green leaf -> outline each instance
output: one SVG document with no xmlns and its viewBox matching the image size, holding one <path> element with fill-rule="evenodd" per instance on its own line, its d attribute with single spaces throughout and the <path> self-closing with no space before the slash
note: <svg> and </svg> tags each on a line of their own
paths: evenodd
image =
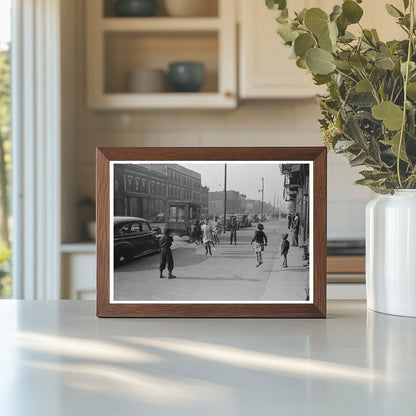
<svg viewBox="0 0 416 416">
<path fill-rule="evenodd" d="M 380 40 L 376 29 L 371 29 L 371 31 L 373 38 L 376 42 L 379 42 Z"/>
<path fill-rule="evenodd" d="M 341 37 L 345 35 L 347 27 L 348 27 L 348 23 L 345 18 L 341 15 L 342 16 L 339 16 L 336 22 L 338 29 L 339 33 Z"/>
<path fill-rule="evenodd" d="M 329 52 L 333 52 L 334 50 L 334 45 L 331 39 L 328 27 L 327 28 L 327 29 L 319 34 L 318 37 L 318 43 L 320 48 L 325 50 Z"/>
<path fill-rule="evenodd" d="M 368 186 L 374 183 L 375 181 L 372 179 L 360 179 L 355 181 L 355 184 L 361 185 Z"/>
<path fill-rule="evenodd" d="M 351 70 L 352 68 L 352 66 L 350 62 L 342 60 L 333 60 L 332 63 L 338 68 L 342 70 Z"/>
<path fill-rule="evenodd" d="M 304 58 L 305 57 L 307 52 L 316 45 L 316 42 L 312 35 L 308 33 L 301 33 L 295 40 L 294 44 L 294 48 L 296 55 L 296 56 Z"/>
<path fill-rule="evenodd" d="M 350 32 L 349 31 L 345 31 L 344 35 L 338 38 L 338 41 L 342 43 L 349 43 L 357 38 L 356 37 L 356 36 Z M 339 32 L 339 27 L 337 24 L 337 28 Z"/>
<path fill-rule="evenodd" d="M 345 0 L 342 6 L 343 11 L 342 15 L 346 21 L 350 24 L 358 23 L 363 15 L 363 10 L 355 1 L 349 0 Z"/>
<path fill-rule="evenodd" d="M 338 5 L 334 5 L 332 13 L 329 16 L 331 22 L 335 22 L 342 14 L 342 7 Z"/>
<path fill-rule="evenodd" d="M 374 164 L 377 166 L 379 166 L 381 159 L 381 157 L 379 145 L 377 139 L 373 136 L 371 136 L 369 142 L 369 151 L 370 155 L 373 160 Z"/>
<path fill-rule="evenodd" d="M 326 75 L 334 71 L 335 65 L 332 63 L 333 59 L 333 55 L 329 52 L 319 48 L 313 48 L 308 51 L 306 55 L 306 62 L 310 71 L 315 75 L 316 74 L 322 75 Z"/>
<path fill-rule="evenodd" d="M 375 64 L 378 68 L 386 70 L 393 70 L 394 68 L 395 63 L 392 58 L 393 57 L 378 56 L 375 60 Z"/>
<path fill-rule="evenodd" d="M 371 87 L 371 83 L 367 80 L 366 79 L 359 81 L 356 85 L 356 91 L 360 93 L 363 92 L 371 92 L 372 88 Z"/>
<path fill-rule="evenodd" d="M 328 16 L 322 9 L 318 8 L 312 8 L 307 10 L 305 14 L 304 23 L 309 30 L 316 35 L 318 35 L 326 30 L 327 30 L 328 20 L 329 22 Z"/>
<path fill-rule="evenodd" d="M 297 68 L 298 67 L 302 69 L 308 69 L 305 58 L 301 57 L 298 57 L 296 61 Z"/>
<path fill-rule="evenodd" d="M 268 8 L 272 10 L 282 10 L 286 8 L 287 6 L 287 1 L 285 0 L 265 0 L 265 3 Z"/>
<path fill-rule="evenodd" d="M 345 151 L 349 149 L 350 147 L 354 145 L 354 142 L 349 140 L 338 140 L 334 147 L 334 151 L 340 153 Z"/>
<path fill-rule="evenodd" d="M 299 22 L 303 23 L 304 21 L 305 15 L 307 11 L 307 10 L 305 7 L 301 12 L 297 13 L 296 14 L 296 18 Z"/>
<path fill-rule="evenodd" d="M 398 9 L 394 6 L 390 4 L 386 4 L 385 7 L 388 13 L 392 16 L 397 18 L 402 17 L 405 15 Z"/>
<path fill-rule="evenodd" d="M 361 165 L 366 161 L 367 157 L 368 156 L 364 153 L 366 152 L 361 152 L 360 154 L 351 160 L 350 161 L 350 166 L 355 167 Z"/>
<path fill-rule="evenodd" d="M 384 124 L 388 129 L 393 131 L 400 130 L 402 125 L 403 111 L 400 106 L 397 105 L 390 101 L 384 101 L 379 104 L 372 107 L 372 114 L 375 119 L 383 121 Z"/>
<path fill-rule="evenodd" d="M 416 82 L 411 82 L 407 84 L 407 96 L 408 98 L 416 100 Z"/>
<path fill-rule="evenodd" d="M 409 0 L 403 0 L 403 2 L 405 10 L 409 7 Z"/>
<path fill-rule="evenodd" d="M 349 61 L 353 67 L 359 70 L 362 70 L 368 63 L 368 61 L 362 56 L 358 54 L 353 54 L 355 55 L 352 55 Z"/>
<path fill-rule="evenodd" d="M 399 152 L 400 136 L 400 132 L 399 132 L 395 135 L 394 135 L 391 141 L 383 140 L 381 142 L 391 147 L 391 150 L 396 157 L 397 157 Z M 406 162 L 408 162 L 408 160 L 405 149 L 405 142 L 403 139 L 402 145 L 400 151 L 400 159 Z"/>
<path fill-rule="evenodd" d="M 329 83 L 331 80 L 331 76 L 329 75 L 323 75 L 315 74 L 313 77 L 313 79 L 316 85 L 323 85 Z"/>
<path fill-rule="evenodd" d="M 371 170 L 367 171 L 363 171 L 359 172 L 363 177 L 367 179 L 371 179 L 376 181 L 382 179 L 384 179 L 390 176 L 392 174 L 389 172 L 381 172 L 374 170 Z"/>
<path fill-rule="evenodd" d="M 289 44 L 293 41 L 295 40 L 298 35 L 298 32 L 292 29 L 292 27 L 288 24 L 280 24 L 277 31 L 278 33 L 287 44 Z"/>
</svg>

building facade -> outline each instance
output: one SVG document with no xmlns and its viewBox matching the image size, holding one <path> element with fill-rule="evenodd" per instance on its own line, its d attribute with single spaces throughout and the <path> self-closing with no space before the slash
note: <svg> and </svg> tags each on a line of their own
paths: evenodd
<svg viewBox="0 0 416 416">
<path fill-rule="evenodd" d="M 134 216 L 143 218 L 152 221 L 157 214 L 162 213 L 166 215 L 168 212 L 169 204 L 176 201 L 193 203 L 191 204 L 199 210 L 201 203 L 201 175 L 198 173 L 177 164 L 114 164 L 114 216 Z"/>
<path fill-rule="evenodd" d="M 304 242 L 309 240 L 310 225 L 309 184 L 309 164 L 282 164 L 280 167 L 281 172 L 284 177 L 284 182 L 283 199 L 290 204 L 288 204 L 289 213 L 294 214 L 298 213 L 300 217 L 300 235 Z"/>
<path fill-rule="evenodd" d="M 201 186 L 201 217 L 203 218 L 207 218 L 209 215 L 209 188 L 206 186 Z"/>
<path fill-rule="evenodd" d="M 224 191 L 217 191 L 215 192 L 209 192 L 208 200 L 209 206 L 208 210 L 210 216 L 219 216 L 224 214 Z M 232 190 L 227 190 L 226 207 L 226 215 L 232 215 L 237 213 L 241 213 L 240 192 Z"/>
</svg>

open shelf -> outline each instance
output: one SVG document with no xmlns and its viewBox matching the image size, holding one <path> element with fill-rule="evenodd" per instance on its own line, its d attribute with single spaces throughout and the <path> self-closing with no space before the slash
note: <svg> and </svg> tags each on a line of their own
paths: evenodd
<svg viewBox="0 0 416 416">
<path fill-rule="evenodd" d="M 114 32 L 105 34 L 104 46 L 105 62 L 105 83 L 104 90 L 105 94 L 129 94 L 128 79 L 130 71 L 140 68 L 148 68 L 164 70 L 167 76 L 170 63 L 180 61 L 194 61 L 203 62 L 205 69 L 205 80 L 200 92 L 190 94 L 194 95 L 204 93 L 218 93 L 218 41 L 216 32 L 193 33 L 183 32 L 144 33 L 128 32 Z M 168 82 L 165 91 L 155 94 L 175 93 Z M 184 97 L 191 93 L 181 93 L 176 99 Z"/>
<path fill-rule="evenodd" d="M 103 19 L 101 25 L 102 30 L 107 32 L 114 31 L 135 31 L 140 32 L 155 31 L 162 32 L 179 30 L 177 31 L 203 31 L 218 30 L 220 27 L 220 19 L 213 17 L 183 18 L 169 17 L 141 18 L 119 18 L 111 18 Z"/>
<path fill-rule="evenodd" d="M 236 4 L 228 0 L 211 0 L 217 10 L 214 16 L 192 17 L 169 17 L 161 6 L 157 17 L 114 17 L 113 0 L 90 0 L 86 3 L 87 13 L 87 98 L 89 109 L 166 109 L 170 108 L 221 109 L 235 108 L 237 104 L 236 41 Z M 140 88 L 140 91 L 158 91 L 153 93 L 137 93 L 137 88 L 129 88 L 129 74 L 135 70 L 150 69 L 163 70 L 167 76 L 170 63 L 185 61 L 202 62 L 205 70 L 205 80 L 199 92 L 181 93 L 175 92 L 168 82 L 162 87 L 149 88 Z"/>
</svg>

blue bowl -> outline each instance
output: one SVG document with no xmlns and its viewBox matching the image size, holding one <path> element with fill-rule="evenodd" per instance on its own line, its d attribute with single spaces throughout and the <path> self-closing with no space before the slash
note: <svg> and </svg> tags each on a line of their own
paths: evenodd
<svg viewBox="0 0 416 416">
<path fill-rule="evenodd" d="M 115 14 L 120 17 L 146 17 L 155 16 L 157 11 L 157 4 L 156 0 L 118 0 L 114 6 Z"/>
<path fill-rule="evenodd" d="M 205 78 L 205 68 L 203 63 L 197 62 L 174 62 L 169 65 L 169 79 L 174 90 L 178 92 L 198 92 L 201 88 L 204 82 Z"/>
</svg>

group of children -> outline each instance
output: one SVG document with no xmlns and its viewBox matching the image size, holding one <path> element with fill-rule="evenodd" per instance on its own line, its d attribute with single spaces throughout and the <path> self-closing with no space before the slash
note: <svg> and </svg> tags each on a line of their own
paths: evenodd
<svg viewBox="0 0 416 416">
<path fill-rule="evenodd" d="M 251 241 L 252 245 L 254 241 L 254 249 L 256 256 L 257 263 L 256 268 L 263 264 L 262 252 L 264 251 L 264 247 L 267 246 L 267 237 L 264 231 L 264 226 L 259 223 L 255 232 L 253 239 Z M 287 268 L 288 267 L 287 262 L 287 256 L 290 246 L 288 239 L 288 234 L 284 234 L 282 237 L 281 250 L 281 255 L 283 258 L 283 262 L 282 267 Z"/>
<path fill-rule="evenodd" d="M 164 278 L 163 271 L 167 266 L 168 272 L 168 279 L 177 278 L 172 273 L 174 266 L 173 256 L 172 254 L 171 247 L 173 243 L 173 238 L 168 228 L 165 228 L 164 235 L 160 240 L 159 245 L 161 249 L 160 269 L 160 278 Z M 214 234 L 216 234 L 216 243 L 219 243 L 218 235 L 215 232 L 208 219 L 206 219 L 201 227 L 200 226 L 201 234 L 197 238 L 195 242 L 198 244 L 203 244 L 205 248 L 205 254 L 212 256 L 212 249 L 215 248 L 215 239 Z M 250 244 L 254 244 L 254 250 L 256 254 L 257 268 L 263 263 L 262 253 L 267 245 L 267 237 L 264 231 L 264 226 L 259 223 Z M 282 236 L 281 248 L 280 250 L 283 261 L 282 267 L 288 268 L 287 257 L 290 246 L 288 239 L 288 235 L 287 233 Z"/>
</svg>

